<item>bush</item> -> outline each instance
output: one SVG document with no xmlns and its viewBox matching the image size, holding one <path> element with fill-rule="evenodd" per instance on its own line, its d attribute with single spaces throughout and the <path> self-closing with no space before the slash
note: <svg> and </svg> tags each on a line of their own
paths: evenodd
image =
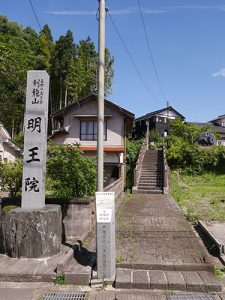
<svg viewBox="0 0 225 300">
<path fill-rule="evenodd" d="M 77 198 L 89 196 L 94 194 L 96 190 L 96 160 L 93 158 L 82 157 L 83 152 L 79 150 L 78 146 L 72 145 L 56 145 L 54 146 L 50 146 L 48 155 L 47 168 L 47 172 L 49 187 L 47 187 L 51 189 L 51 196 L 59 198 Z"/>
<path fill-rule="evenodd" d="M 5 163 L 0 165 L 0 184 L 2 191 L 9 192 L 9 196 L 12 197 L 16 197 L 21 195 L 22 185 L 22 161 L 21 159 L 17 159 L 13 162 Z"/>
<path fill-rule="evenodd" d="M 214 142 L 215 134 L 211 132 L 207 131 L 206 127 L 202 128 L 198 128 L 192 125 L 188 125 L 184 123 L 180 120 L 176 120 L 170 124 L 171 130 L 169 131 L 170 135 L 167 139 L 168 148 L 166 153 L 169 166 L 173 169 L 180 169 L 182 173 L 193 174 L 198 174 L 202 173 L 206 171 L 219 172 L 225 172 L 225 147 L 221 146 L 214 146 L 203 148 L 200 147 L 198 143 L 199 142 L 203 145 L 210 145 Z"/>
<path fill-rule="evenodd" d="M 214 145 L 215 143 L 215 137 L 213 133 L 207 132 L 205 132 L 201 134 L 198 141 L 200 145 L 207 146 Z"/>
<path fill-rule="evenodd" d="M 142 145 L 143 141 L 142 139 L 138 140 L 127 140 L 126 143 L 126 189 L 132 189 L 133 184 L 133 180 L 134 170 L 136 166 L 136 162 Z"/>
<path fill-rule="evenodd" d="M 161 148 L 163 145 L 164 138 L 162 136 L 161 137 L 159 133 L 153 130 L 152 129 L 149 133 L 149 140 L 150 144 L 152 142 L 154 142 L 155 146 L 155 148 Z"/>
</svg>

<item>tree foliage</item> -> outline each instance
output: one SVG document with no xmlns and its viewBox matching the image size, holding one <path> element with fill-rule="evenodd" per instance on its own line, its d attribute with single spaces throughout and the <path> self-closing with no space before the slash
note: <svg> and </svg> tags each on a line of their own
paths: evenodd
<svg viewBox="0 0 225 300">
<path fill-rule="evenodd" d="M 204 146 L 208 146 L 216 144 L 215 143 L 215 135 L 212 133 L 207 132 L 203 132 L 200 136 L 198 141 L 199 143 L 200 144 Z"/>
<path fill-rule="evenodd" d="M 14 22 L 9 22 L 6 17 L 0 16 L 0 75 L 1 79 L 0 84 L 0 104 L 1 108 L 0 113 L 0 121 L 9 131 L 14 127 L 18 132 L 22 129 L 24 105 L 27 71 L 30 69 L 35 69 L 36 65 L 36 57 L 37 55 L 36 48 L 38 44 L 38 35 L 30 28 L 23 29 L 20 25 Z"/>
<path fill-rule="evenodd" d="M 38 35 L 31 27 L 24 28 L 15 22 L 10 22 L 5 16 L 0 16 L 0 74 L 1 78 L 0 85 L 0 103 L 1 107 L 0 116 L 0 121 L 10 132 L 12 128 L 17 133 L 22 130 L 23 124 L 24 104 L 26 88 L 26 78 L 28 70 L 37 69 L 46 70 L 50 75 L 50 106 L 49 113 L 56 111 L 68 104 L 76 101 L 80 98 L 87 95 L 96 90 L 97 78 L 97 52 L 94 44 L 90 37 L 77 43 L 74 42 L 73 34 L 69 29 L 66 34 L 60 36 L 58 40 L 54 41 L 52 37 L 51 30 L 46 23 Z M 106 58 L 105 77 L 106 95 L 110 93 L 114 74 L 113 69 L 113 58 L 107 48 L 106 51 Z"/>
<path fill-rule="evenodd" d="M 0 182 L 0 186 L 3 191 L 9 192 L 9 195 L 12 197 L 20 196 L 21 195 L 22 183 L 22 161 L 21 159 L 17 159 L 13 162 L 5 163 L 0 164 L 0 176 L 1 180 Z"/>
<path fill-rule="evenodd" d="M 190 173 L 202 173 L 206 171 L 211 171 L 224 172 L 225 168 L 224 166 L 225 162 L 225 147 L 221 146 L 202 147 L 198 144 L 210 146 L 214 144 L 214 138 L 217 134 L 210 131 L 208 126 L 200 128 L 193 125 L 189 125 L 185 123 L 180 120 L 175 120 L 170 124 L 169 135 L 167 141 L 168 148 L 167 151 L 167 159 L 169 164 L 172 169 L 179 169 L 183 172 Z"/>
<path fill-rule="evenodd" d="M 141 140 L 127 140 L 126 143 L 126 189 L 132 189 L 133 183 L 134 170 L 135 170 L 137 160 L 141 147 L 143 140 L 139 139 Z"/>
<path fill-rule="evenodd" d="M 81 152 L 76 145 L 54 145 L 49 148 L 49 151 L 47 165 L 47 176 L 50 180 L 50 188 L 52 192 L 52 197 L 63 198 L 77 198 L 89 196 L 94 194 L 96 190 L 96 162 L 94 158 L 83 157 Z"/>
</svg>

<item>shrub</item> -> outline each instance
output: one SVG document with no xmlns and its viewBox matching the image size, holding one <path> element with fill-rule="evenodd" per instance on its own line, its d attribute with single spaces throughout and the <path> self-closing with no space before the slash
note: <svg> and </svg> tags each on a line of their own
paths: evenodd
<svg viewBox="0 0 225 300">
<path fill-rule="evenodd" d="M 59 198 L 70 198 L 77 197 L 77 198 L 89 196 L 94 194 L 96 190 L 96 161 L 94 158 L 90 158 L 82 156 L 83 152 L 75 145 L 56 145 L 54 146 L 50 146 L 49 149 L 47 165 L 47 174 L 50 184 L 51 192 L 51 196 Z"/>
<path fill-rule="evenodd" d="M 149 140 L 150 144 L 151 142 L 155 142 L 153 143 L 157 146 L 155 147 L 158 148 L 162 147 L 164 139 L 163 138 L 159 133 L 153 130 L 152 129 L 149 133 Z"/>
<path fill-rule="evenodd" d="M 169 166 L 173 169 L 180 169 L 183 173 L 187 173 L 197 174 L 202 173 L 206 171 L 221 172 L 225 172 L 225 147 L 221 146 L 214 146 L 203 148 L 200 147 L 198 143 L 199 142 L 203 145 L 213 145 L 215 136 L 215 134 L 209 131 L 207 127 L 202 128 L 198 128 L 192 125 L 188 125 L 184 123 L 180 120 L 176 120 L 170 124 L 171 128 L 169 132 L 170 134 L 167 140 L 168 149 L 167 150 L 167 158 Z"/>
<path fill-rule="evenodd" d="M 198 141 L 199 143 L 200 144 L 204 146 L 208 146 L 216 144 L 215 143 L 215 137 L 213 133 L 207 132 L 205 132 L 201 134 Z"/>
<path fill-rule="evenodd" d="M 2 190 L 6 192 L 9 192 L 10 197 L 16 197 L 21 195 L 22 185 L 22 161 L 21 159 L 17 159 L 13 162 L 5 163 L 0 165 L 0 185 Z"/>
<path fill-rule="evenodd" d="M 134 170 L 136 166 L 136 163 L 143 141 L 142 139 L 138 140 L 127 140 L 126 143 L 126 189 L 132 189 L 133 184 L 133 180 Z"/>
</svg>

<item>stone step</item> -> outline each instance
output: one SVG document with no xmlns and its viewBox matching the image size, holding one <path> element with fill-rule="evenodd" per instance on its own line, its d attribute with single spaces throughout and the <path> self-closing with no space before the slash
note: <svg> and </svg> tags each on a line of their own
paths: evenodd
<svg viewBox="0 0 225 300">
<path fill-rule="evenodd" d="M 147 186 L 149 187 L 143 186 L 138 186 L 138 190 L 145 190 L 149 191 L 156 190 L 160 190 L 161 192 L 162 188 L 158 186 Z"/>
<path fill-rule="evenodd" d="M 162 179 L 163 177 L 159 174 L 153 174 L 147 175 L 149 174 L 144 175 L 146 174 L 141 174 L 140 179 L 147 180 Z"/>
<path fill-rule="evenodd" d="M 141 194 L 161 194 L 164 192 L 161 190 L 157 190 L 159 189 L 155 190 L 157 189 L 151 190 L 145 190 L 139 189 L 134 193 Z"/>
<path fill-rule="evenodd" d="M 141 169 L 141 173 L 151 173 L 149 174 L 154 173 L 158 173 L 156 174 L 161 173 L 163 172 L 159 169 L 155 168 L 150 168 L 148 169 Z"/>
<path fill-rule="evenodd" d="M 142 182 L 139 181 L 138 186 L 144 186 L 142 187 L 147 186 L 145 187 L 152 186 L 157 186 L 162 187 L 162 181 L 158 181 L 148 182 L 144 182 L 140 181 Z"/>
<path fill-rule="evenodd" d="M 154 168 L 158 167 L 156 168 L 161 168 L 162 166 L 158 164 L 143 164 L 142 162 L 142 168 L 146 168 L 146 169 L 154 167 Z"/>
<path fill-rule="evenodd" d="M 139 183 L 137 184 L 146 185 L 158 184 L 161 183 L 162 185 L 162 180 L 155 178 L 151 178 L 153 179 L 143 180 L 144 179 L 139 180 Z"/>
<path fill-rule="evenodd" d="M 153 181 L 157 182 L 161 181 L 161 182 L 163 181 L 161 176 L 154 176 L 150 177 L 148 176 L 144 177 L 146 176 L 141 176 L 139 179 L 139 183 L 142 183 L 140 182 L 144 183 L 153 182 Z"/>
<path fill-rule="evenodd" d="M 147 176 L 146 175 L 152 176 L 150 175 L 162 175 L 162 172 L 155 170 L 157 171 L 150 171 L 146 172 L 148 171 L 144 172 L 141 172 L 141 177 L 143 175 Z"/>
<path fill-rule="evenodd" d="M 159 165 L 161 162 L 161 160 L 155 159 L 150 159 L 152 160 L 148 159 L 150 160 L 144 159 L 143 159 L 142 163 L 146 163 L 151 164 L 149 163 L 156 164 L 158 163 Z"/>
<path fill-rule="evenodd" d="M 146 165 L 142 164 L 141 168 L 144 169 L 150 169 L 155 168 L 160 169 L 161 167 L 159 165 L 147 164 Z"/>
<path fill-rule="evenodd" d="M 147 174 L 152 175 L 158 175 L 158 174 L 162 175 L 162 172 L 160 171 L 154 170 L 156 171 L 152 170 L 150 171 L 141 171 L 141 176 L 142 174 L 145 175 L 149 175 Z"/>
<path fill-rule="evenodd" d="M 162 188 L 162 183 L 154 182 L 152 183 L 146 183 L 148 184 L 144 183 L 139 183 L 138 185 L 138 189 L 153 189 L 158 188 L 156 187 Z"/>
<path fill-rule="evenodd" d="M 157 169 L 154 170 L 150 169 L 152 170 L 148 170 L 142 171 L 141 169 L 141 174 L 151 174 L 149 175 L 154 174 L 152 175 L 157 174 L 163 175 L 162 174 L 164 173 L 162 171 Z"/>
<path fill-rule="evenodd" d="M 183 291 L 198 292 L 219 292 L 223 289 L 212 272 L 202 271 L 194 272 L 196 271 L 174 271 L 152 270 L 137 270 L 117 268 L 116 273 L 115 287 L 122 289 L 146 289 L 169 290 Z"/>
</svg>

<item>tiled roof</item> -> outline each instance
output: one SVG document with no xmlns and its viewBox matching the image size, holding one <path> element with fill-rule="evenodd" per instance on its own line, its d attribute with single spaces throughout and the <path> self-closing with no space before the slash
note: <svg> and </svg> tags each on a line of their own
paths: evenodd
<svg viewBox="0 0 225 300">
<path fill-rule="evenodd" d="M 135 120 L 135 121 L 139 121 L 150 117 L 161 113 L 162 112 L 166 110 L 170 110 L 174 111 L 177 115 L 179 115 L 181 119 L 185 119 L 186 118 L 171 106 L 167 107 L 166 107 L 162 109 L 148 113 L 147 114 L 140 117 Z"/>
<path fill-rule="evenodd" d="M 207 126 L 209 126 L 210 129 L 219 132 L 217 133 L 225 134 L 225 127 L 209 122 L 205 123 L 195 122 L 187 122 L 187 124 L 194 125 L 201 128 Z"/>
</svg>

